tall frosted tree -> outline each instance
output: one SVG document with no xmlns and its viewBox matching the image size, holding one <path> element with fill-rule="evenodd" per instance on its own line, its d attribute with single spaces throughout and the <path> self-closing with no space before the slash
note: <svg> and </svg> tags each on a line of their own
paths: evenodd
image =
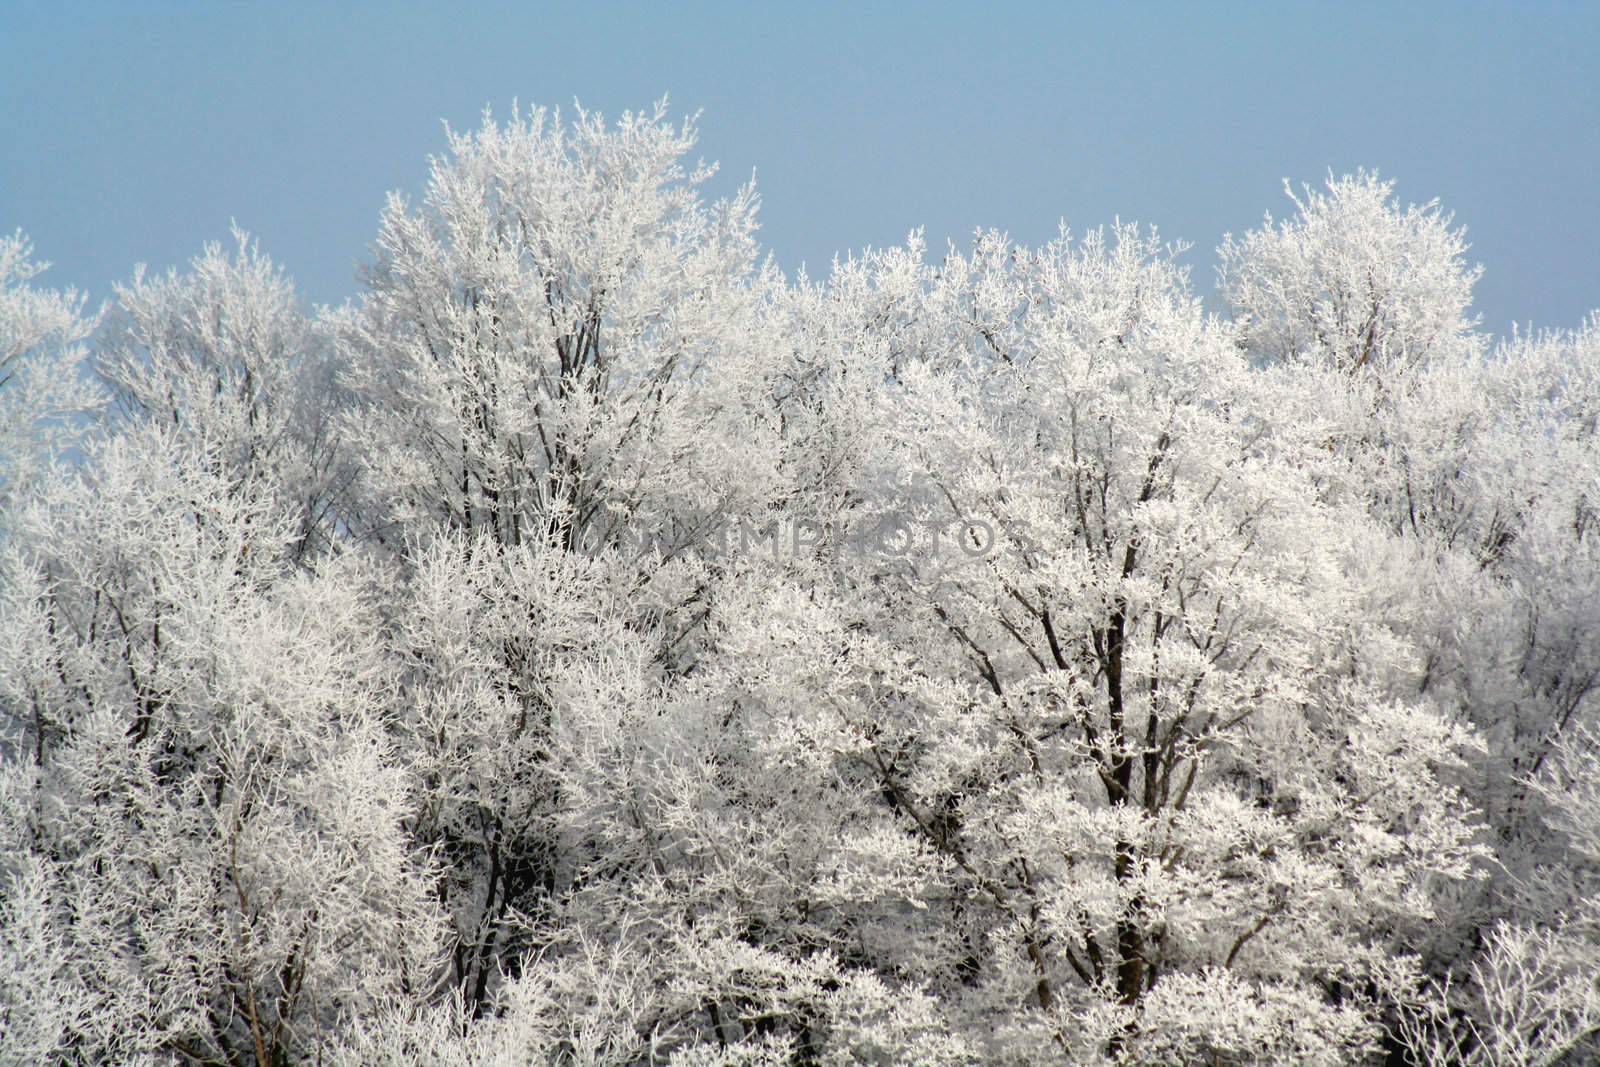
<svg viewBox="0 0 1600 1067">
<path fill-rule="evenodd" d="M 364 301 L 338 323 L 368 473 L 361 528 L 395 544 L 425 528 L 483 531 L 507 546 L 547 537 L 570 548 L 610 542 L 640 526 L 655 534 L 679 519 L 687 529 L 761 485 L 760 470 L 749 465 L 754 452 L 731 450 L 734 439 L 764 433 L 757 306 L 768 277 L 756 267 L 754 188 L 711 206 L 698 193 L 714 171 L 682 163 L 697 139 L 693 124 L 669 125 L 663 103 L 608 126 L 600 115 L 580 111 L 569 128 L 544 108 L 515 113 L 503 126 L 487 116 L 477 132 L 449 134 L 448 154 L 435 159 L 420 210 L 393 196 L 384 209 Z"/>
<path fill-rule="evenodd" d="M 442 891 L 455 921 L 454 978 L 474 1010 L 484 1010 L 501 974 L 538 947 L 538 939 L 515 929 L 525 915 L 546 913 L 575 870 L 557 823 L 567 803 L 558 769 L 577 711 L 558 700 L 564 675 L 605 662 L 620 647 L 595 635 L 621 626 L 656 638 L 645 659 L 657 677 L 692 658 L 697 611 L 711 575 L 682 557 L 695 546 L 716 541 L 731 518 L 762 511 L 779 498 L 777 420 L 768 406 L 766 301 L 777 280 L 757 262 L 753 189 L 711 205 L 700 194 L 713 169 L 682 162 L 697 138 L 693 123 L 669 124 L 663 104 L 612 123 L 580 110 L 570 124 L 540 108 L 449 138 L 448 153 L 433 161 L 426 194 L 416 210 L 396 196 L 385 207 L 362 301 L 330 319 L 353 402 L 345 419 L 363 474 L 347 501 L 346 522 L 357 536 L 393 554 L 410 580 L 394 606 L 396 671 L 405 679 L 396 726 L 409 758 L 428 769 L 414 832 L 452 860 Z"/>
</svg>

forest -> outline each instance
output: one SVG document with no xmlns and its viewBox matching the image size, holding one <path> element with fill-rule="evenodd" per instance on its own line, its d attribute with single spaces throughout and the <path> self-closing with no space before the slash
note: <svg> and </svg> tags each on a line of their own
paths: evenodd
<svg viewBox="0 0 1600 1067">
<path fill-rule="evenodd" d="M 921 236 L 839 257 L 823 277 L 782 273 L 760 244 L 754 185 L 712 200 L 694 125 L 659 104 L 618 118 L 526 108 L 449 135 L 417 198 L 388 197 L 353 300 L 309 309 L 282 268 L 241 231 L 166 274 L 135 270 L 102 309 L 51 282 L 25 234 L 0 239 L 0 1063 L 191 1065 L 915 1065 L 1574 1064 L 1600 1062 L 1600 312 L 1573 330 L 1482 332 L 1465 232 L 1437 202 L 1407 204 L 1373 171 L 1294 186 L 1257 228 L 1222 242 L 1214 294 L 1155 229 L 1120 223 L 1025 247 L 997 231 L 936 251 Z"/>
</svg>

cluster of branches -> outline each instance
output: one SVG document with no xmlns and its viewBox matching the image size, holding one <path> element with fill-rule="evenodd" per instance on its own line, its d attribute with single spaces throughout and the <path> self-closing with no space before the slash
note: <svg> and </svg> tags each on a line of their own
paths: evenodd
<svg viewBox="0 0 1600 1067">
<path fill-rule="evenodd" d="M 1390 184 L 1364 172 L 1291 195 L 1294 212 L 1220 248 L 1223 317 L 1205 312 L 1173 247 L 1130 225 L 1024 248 L 993 231 L 931 260 L 921 239 L 837 261 L 826 281 L 783 277 L 760 255 L 753 188 L 709 203 L 692 127 L 657 107 L 613 123 L 534 110 L 451 137 L 418 204 L 390 198 L 357 301 L 307 314 L 284 273 L 241 234 L 164 277 L 133 276 L 104 311 L 42 286 L 26 240 L 0 241 L 0 1055 L 4 1063 L 357 1064 L 1575 1063 L 1600 1052 L 1600 325 L 1492 343 L 1476 330 L 1464 236 L 1435 204 L 1401 208 Z M 846 537 L 861 529 L 960 531 L 942 540 Z M 728 529 L 795 530 L 736 552 Z"/>
</svg>

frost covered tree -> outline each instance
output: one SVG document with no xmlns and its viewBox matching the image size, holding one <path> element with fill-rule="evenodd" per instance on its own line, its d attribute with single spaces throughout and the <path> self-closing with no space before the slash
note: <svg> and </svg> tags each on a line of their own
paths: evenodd
<svg viewBox="0 0 1600 1067">
<path fill-rule="evenodd" d="M 891 443 L 859 489 L 898 528 L 888 564 L 874 552 L 849 580 L 874 607 L 860 624 L 880 645 L 870 662 L 871 698 L 832 708 L 831 731 L 897 825 L 922 846 L 912 865 L 938 864 L 939 900 L 904 935 L 908 954 L 930 959 L 967 1026 L 998 1027 L 1027 1059 L 1066 1046 L 1069 1056 L 1162 1062 L 1199 1056 L 1350 1057 L 1375 1040 L 1386 961 L 1401 955 L 1429 917 L 1428 885 L 1466 876 L 1475 851 L 1467 806 L 1438 774 L 1458 762 L 1471 739 L 1425 704 L 1401 698 L 1389 678 L 1408 665 L 1403 641 L 1360 612 L 1358 515 L 1328 512 L 1296 465 L 1263 453 L 1252 421 L 1254 379 L 1226 328 L 1205 319 L 1156 241 L 1129 229 L 1029 251 L 992 234 L 923 273 L 920 299 L 884 346 L 878 298 L 859 301 L 863 343 L 883 355 L 878 421 Z M 877 257 L 886 290 L 905 290 L 906 258 L 900 252 Z M 1358 885 L 1367 894 L 1360 909 L 1343 906 Z M 1259 1020 L 1248 1036 L 1233 1020 Z"/>
<path fill-rule="evenodd" d="M 1470 344 L 1439 352 L 1395 391 L 1377 377 L 1304 364 L 1280 365 L 1261 373 L 1274 402 L 1262 415 L 1274 447 L 1299 447 L 1325 501 L 1364 508 L 1387 534 L 1367 555 L 1370 614 L 1391 620 L 1422 657 L 1408 688 L 1477 732 L 1483 743 L 1462 781 L 1492 833 L 1494 862 L 1441 901 L 1423 959 L 1447 991 L 1446 1039 L 1433 1029 L 1428 1054 L 1517 1062 L 1516 1041 L 1537 1043 L 1562 1032 L 1586 1041 L 1582 988 L 1568 980 L 1582 965 L 1551 971 L 1552 961 L 1581 959 L 1589 934 L 1581 902 L 1594 894 L 1592 868 L 1569 848 L 1547 788 L 1556 756 L 1594 726 L 1600 673 L 1598 558 L 1591 517 L 1597 454 L 1595 329 L 1590 321 L 1577 330 L 1514 337 L 1487 353 Z M 1523 1028 L 1507 1030 L 1505 1001 L 1522 981 Z M 1567 802 L 1583 804 L 1581 789 Z"/>
<path fill-rule="evenodd" d="M 699 192 L 713 169 L 682 165 L 697 136 L 691 123 L 669 124 L 664 104 L 613 123 L 581 110 L 569 127 L 541 108 L 449 138 L 449 155 L 435 160 L 420 211 L 393 197 L 386 206 L 362 302 L 330 319 L 354 404 L 346 415 L 363 473 L 347 503 L 346 522 L 359 537 L 395 555 L 407 580 L 393 605 L 392 667 L 402 679 L 394 729 L 425 790 L 412 828 L 420 843 L 450 858 L 440 891 L 454 921 L 453 978 L 473 1012 L 485 1010 L 504 970 L 515 973 L 540 940 L 516 925 L 551 908 L 575 869 L 558 821 L 566 806 L 560 738 L 582 730 L 565 676 L 580 676 L 610 692 L 602 665 L 642 654 L 657 680 L 691 655 L 694 603 L 709 577 L 654 571 L 715 534 L 730 516 L 760 511 L 781 494 L 775 469 L 776 421 L 766 405 L 764 301 L 776 279 L 756 261 L 753 190 L 707 205 Z M 614 699 L 637 702 L 653 683 L 647 677 Z M 655 635 L 645 651 L 629 634 Z"/>
<path fill-rule="evenodd" d="M 1322 362 L 1349 371 L 1367 367 L 1382 375 L 1403 371 L 1470 342 L 1475 319 L 1470 316 L 1471 290 L 1482 270 L 1465 264 L 1465 236 L 1435 202 L 1401 208 L 1394 198 L 1394 183 L 1364 171 L 1328 180 L 1324 191 L 1305 186 L 1298 195 L 1286 181 L 1284 189 L 1296 208 L 1295 215 L 1274 225 L 1269 213 L 1262 227 L 1237 240 L 1228 236 L 1218 250 L 1220 291 L 1240 318 L 1245 344 L 1262 359 Z"/>
<path fill-rule="evenodd" d="M 1393 518 L 1405 525 L 1411 566 L 1392 576 L 1393 597 L 1410 601 L 1428 669 L 1420 684 L 1480 730 L 1487 748 L 1473 763 L 1472 790 L 1495 833 L 1497 868 L 1480 892 L 1458 905 L 1456 922 L 1444 925 L 1435 955 L 1464 972 L 1460 989 L 1479 991 L 1472 1011 L 1473 1055 L 1516 1059 L 1521 1053 L 1488 1053 L 1512 1033 L 1528 1047 L 1559 1048 L 1558 1032 L 1593 1052 L 1593 983 L 1572 977 L 1591 973 L 1594 930 L 1589 902 L 1600 887 L 1580 826 L 1600 816 L 1582 769 L 1600 717 L 1600 565 L 1591 513 L 1600 461 L 1596 416 L 1600 411 L 1600 352 L 1592 322 L 1579 331 L 1512 340 L 1491 358 L 1432 370 L 1389 422 L 1387 497 Z M 1524 1022 L 1507 1032 L 1505 996 L 1523 997 Z M 1479 943 L 1482 957 L 1459 963 Z"/>
<path fill-rule="evenodd" d="M 766 275 L 756 268 L 754 188 L 710 206 L 698 194 L 714 170 L 682 165 L 697 136 L 692 123 L 669 124 L 663 103 L 609 125 L 597 114 L 579 111 L 570 128 L 546 110 L 516 111 L 503 126 L 487 115 L 479 131 L 449 134 L 449 154 L 435 159 L 419 211 L 394 195 L 385 208 L 361 307 L 337 321 L 369 472 L 360 521 L 375 537 L 396 543 L 427 526 L 487 532 L 505 545 L 549 537 L 569 547 L 606 544 L 640 527 L 656 534 L 677 520 L 691 530 L 762 479 L 748 464 L 753 452 L 730 447 L 740 436 L 763 436 L 757 306 Z"/>
<path fill-rule="evenodd" d="M 283 275 L 240 234 L 236 257 L 210 245 L 188 273 L 122 287 L 108 328 L 94 343 L 94 364 L 116 399 L 116 413 L 77 468 L 39 479 L 17 514 L 0 601 L 7 625 L 0 654 L 0 721 L 9 753 L 4 867 L 15 874 L 7 898 L 5 1058 L 19 1062 L 178 1059 L 194 1062 L 288 1063 L 312 1054 L 374 1002 L 425 996 L 441 978 L 442 921 L 432 894 L 432 860 L 407 835 L 411 772 L 392 753 L 375 592 L 380 576 L 346 553 L 335 560 L 327 512 L 336 452 L 328 435 L 327 365 Z"/>
</svg>

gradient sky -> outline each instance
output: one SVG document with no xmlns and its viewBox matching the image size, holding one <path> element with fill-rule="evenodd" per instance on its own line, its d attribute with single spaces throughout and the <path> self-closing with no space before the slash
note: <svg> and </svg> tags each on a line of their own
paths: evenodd
<svg viewBox="0 0 1600 1067">
<path fill-rule="evenodd" d="M 0 229 L 24 228 L 54 267 L 45 278 L 102 297 L 141 260 L 157 270 L 182 263 L 236 220 L 288 269 L 311 302 L 338 302 L 351 295 L 387 189 L 419 190 L 428 154 L 443 148 L 441 121 L 472 126 L 485 104 L 508 113 L 512 100 L 619 112 L 670 93 L 675 109 L 702 111 L 702 155 L 722 162 L 718 193 L 758 172 L 765 242 L 786 270 L 805 262 L 817 275 L 840 250 L 895 243 L 923 225 L 934 248 L 991 225 L 1028 244 L 1048 239 L 1063 218 L 1077 231 L 1118 217 L 1158 224 L 1166 238 L 1188 240 L 1197 288 L 1210 290 L 1215 243 L 1283 210 L 1282 178 L 1312 182 L 1365 165 L 1397 179 L 1403 200 L 1440 199 L 1469 230 L 1473 257 L 1487 267 L 1477 297 L 1485 328 L 1502 334 L 1513 321 L 1568 328 L 1600 304 L 1600 3 L 1282 4 L 901 4 L 257 4 L 0 0 Z"/>
</svg>

